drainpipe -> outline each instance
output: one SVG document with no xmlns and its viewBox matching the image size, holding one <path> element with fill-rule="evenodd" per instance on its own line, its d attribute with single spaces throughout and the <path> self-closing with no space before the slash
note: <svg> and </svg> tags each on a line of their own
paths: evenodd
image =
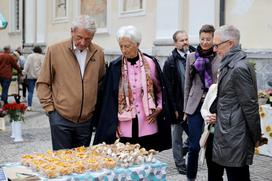
<svg viewBox="0 0 272 181">
<path fill-rule="evenodd" d="M 220 0 L 220 15 L 219 24 L 220 26 L 225 25 L 225 0 Z"/>
<path fill-rule="evenodd" d="M 25 0 L 22 0 L 22 49 L 24 49 L 25 43 Z"/>
</svg>

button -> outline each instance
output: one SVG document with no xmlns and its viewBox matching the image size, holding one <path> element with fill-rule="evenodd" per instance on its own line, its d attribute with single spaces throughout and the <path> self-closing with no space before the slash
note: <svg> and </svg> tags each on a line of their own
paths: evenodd
<svg viewBox="0 0 272 181">
<path fill-rule="evenodd" d="M 138 105 L 135 106 L 138 107 Z"/>
<path fill-rule="evenodd" d="M 137 113 L 140 114 L 139 110 Z"/>
</svg>

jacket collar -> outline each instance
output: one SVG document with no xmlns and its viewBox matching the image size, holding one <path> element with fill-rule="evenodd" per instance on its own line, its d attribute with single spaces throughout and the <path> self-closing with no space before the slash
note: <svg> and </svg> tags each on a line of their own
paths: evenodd
<svg viewBox="0 0 272 181">
<path fill-rule="evenodd" d="M 87 49 L 87 53 L 86 60 L 87 60 L 86 64 L 89 62 L 94 55 L 96 53 L 97 49 L 92 42 L 88 47 Z M 67 41 L 66 42 L 66 47 L 75 55 L 74 51 L 74 47 L 72 39 L 71 39 Z M 91 60 L 94 61 L 96 60 Z"/>
<path fill-rule="evenodd" d="M 221 70 L 225 67 L 233 68 L 236 63 L 242 59 L 246 58 L 246 54 L 243 50 L 242 52 L 240 45 L 237 45 L 237 46 L 231 49 L 230 52 L 228 52 L 222 60 L 221 62 L 220 69 Z"/>
<path fill-rule="evenodd" d="M 239 45 L 230 50 L 230 52 L 226 54 L 226 56 L 222 59 L 220 67 L 220 74 L 218 82 L 220 83 L 223 78 L 227 73 L 229 68 L 233 68 L 237 62 L 241 61 L 241 60 L 246 58 L 246 53 L 243 51 L 242 51 L 240 46 Z"/>
</svg>

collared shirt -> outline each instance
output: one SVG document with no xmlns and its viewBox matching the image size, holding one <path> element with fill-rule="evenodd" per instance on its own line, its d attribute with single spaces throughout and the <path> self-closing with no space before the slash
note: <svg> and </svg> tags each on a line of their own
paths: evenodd
<svg viewBox="0 0 272 181">
<path fill-rule="evenodd" d="M 180 56 L 185 58 L 186 60 L 186 57 L 190 52 L 189 53 L 189 49 L 186 53 L 177 49 L 177 51 L 180 55 Z"/>
<path fill-rule="evenodd" d="M 85 65 L 87 53 L 88 48 L 87 48 L 82 51 L 78 49 L 74 46 L 74 49 L 75 55 L 79 64 L 81 72 L 82 77 L 83 77 L 85 68 Z"/>
</svg>

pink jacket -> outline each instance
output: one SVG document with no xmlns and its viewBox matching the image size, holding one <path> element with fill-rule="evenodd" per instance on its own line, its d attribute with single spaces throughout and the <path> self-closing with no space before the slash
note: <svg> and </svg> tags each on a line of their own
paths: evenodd
<svg viewBox="0 0 272 181">
<path fill-rule="evenodd" d="M 129 82 L 131 86 L 134 102 L 133 102 L 135 109 L 136 107 L 136 112 L 138 119 L 138 133 L 139 137 L 150 135 L 154 134 L 158 132 L 158 128 L 157 123 L 156 121 L 151 124 L 148 124 L 146 120 L 147 115 L 145 115 L 143 103 L 142 98 L 141 72 L 141 68 L 140 61 L 136 61 L 138 62 L 134 65 L 130 65 L 132 64 L 128 63 L 128 76 Z M 155 95 L 157 99 L 156 101 L 157 107 L 162 108 L 162 93 L 160 84 L 158 76 L 154 62 L 149 58 L 145 56 L 145 59 L 148 63 L 150 67 L 151 75 L 151 77 L 153 81 L 154 86 L 154 90 L 156 90 L 156 95 Z M 132 137 L 132 120 L 127 120 L 129 121 L 119 121 L 119 125 L 120 135 L 122 137 Z"/>
</svg>

